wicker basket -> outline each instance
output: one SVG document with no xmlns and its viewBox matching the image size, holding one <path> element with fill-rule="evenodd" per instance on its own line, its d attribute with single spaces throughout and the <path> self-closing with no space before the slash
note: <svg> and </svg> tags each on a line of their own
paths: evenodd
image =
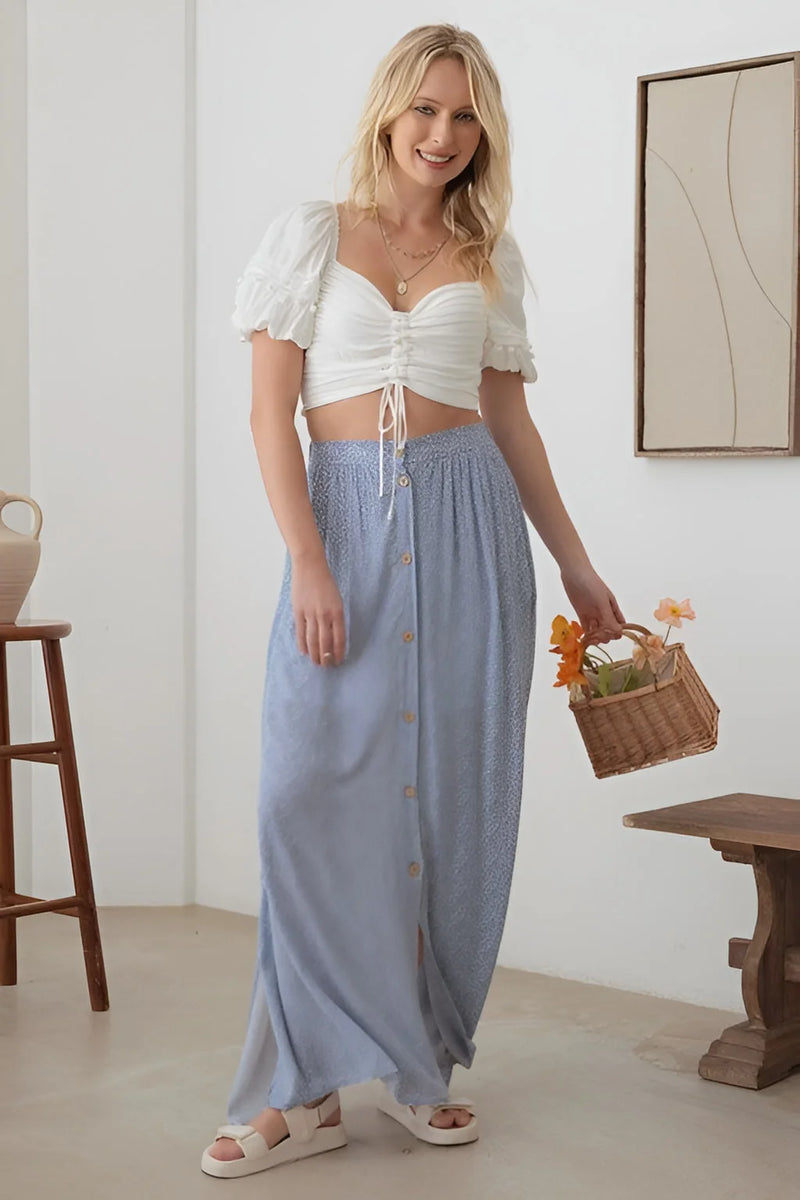
<svg viewBox="0 0 800 1200">
<path fill-rule="evenodd" d="M 570 703 L 597 779 L 617 775 L 710 751 L 716 746 L 719 710 L 690 661 L 682 642 L 667 647 L 667 654 L 658 667 L 656 681 L 652 684 L 630 692 L 589 699 L 588 689 L 584 689 L 585 697 Z M 625 668 L 632 662 L 630 658 L 613 663 L 613 670 Z M 625 629 L 634 629 L 644 634 L 650 633 L 642 626 L 626 625 Z"/>
</svg>

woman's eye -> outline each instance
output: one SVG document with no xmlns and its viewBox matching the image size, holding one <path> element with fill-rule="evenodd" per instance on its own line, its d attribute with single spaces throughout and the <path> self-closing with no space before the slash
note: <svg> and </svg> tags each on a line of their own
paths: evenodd
<svg viewBox="0 0 800 1200">
<path fill-rule="evenodd" d="M 473 121 L 476 119 L 473 113 L 466 112 L 466 113 L 459 114 L 459 118 L 466 118 L 467 122 Z M 424 112 L 430 112 L 432 111 L 429 106 L 421 105 L 423 106 L 415 106 L 415 111 Z"/>
</svg>

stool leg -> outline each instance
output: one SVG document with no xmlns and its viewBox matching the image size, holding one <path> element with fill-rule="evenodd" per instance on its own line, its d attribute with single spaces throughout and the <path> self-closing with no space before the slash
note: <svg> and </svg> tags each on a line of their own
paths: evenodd
<svg viewBox="0 0 800 1200">
<path fill-rule="evenodd" d="M 42 645 L 55 740 L 59 745 L 57 755 L 75 892 L 79 899 L 79 921 L 92 1011 L 106 1011 L 109 1007 L 108 994 L 87 842 L 61 648 L 59 639 L 43 639 Z"/>
<path fill-rule="evenodd" d="M 15 853 L 13 816 L 11 758 L 2 758 L 0 762 L 0 907 L 4 902 L 4 895 L 15 893 Z M 0 985 L 15 985 L 17 981 L 16 917 L 0 918 Z M 10 730 L 6 644 L 0 640 L 0 745 L 10 745 Z"/>
</svg>

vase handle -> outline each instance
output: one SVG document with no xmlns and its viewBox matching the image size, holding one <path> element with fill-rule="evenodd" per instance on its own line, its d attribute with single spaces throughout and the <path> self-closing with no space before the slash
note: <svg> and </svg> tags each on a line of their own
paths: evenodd
<svg viewBox="0 0 800 1200">
<path fill-rule="evenodd" d="M 37 503 L 29 497 L 19 494 L 0 493 L 0 524 L 12 532 L 17 532 L 10 529 L 3 520 L 1 515 L 3 507 L 10 502 L 20 502 L 28 504 L 34 511 L 34 530 L 28 535 L 38 540 L 43 521 L 41 509 Z"/>
</svg>

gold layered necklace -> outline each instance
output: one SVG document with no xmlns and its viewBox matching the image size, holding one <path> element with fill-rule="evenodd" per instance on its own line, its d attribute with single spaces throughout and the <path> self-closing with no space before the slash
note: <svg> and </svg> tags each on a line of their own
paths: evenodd
<svg viewBox="0 0 800 1200">
<path fill-rule="evenodd" d="M 377 221 L 384 243 L 387 255 L 397 278 L 396 285 L 396 293 L 403 296 L 407 291 L 408 282 L 423 270 L 436 256 L 452 235 L 449 234 L 432 249 L 413 252 L 406 250 L 391 243 L 384 229 L 378 210 L 376 205 L 375 212 Z M 410 275 L 403 277 L 397 268 L 390 252 L 389 246 L 408 257 L 415 259 L 427 256 L 427 261 Z"/>
</svg>

